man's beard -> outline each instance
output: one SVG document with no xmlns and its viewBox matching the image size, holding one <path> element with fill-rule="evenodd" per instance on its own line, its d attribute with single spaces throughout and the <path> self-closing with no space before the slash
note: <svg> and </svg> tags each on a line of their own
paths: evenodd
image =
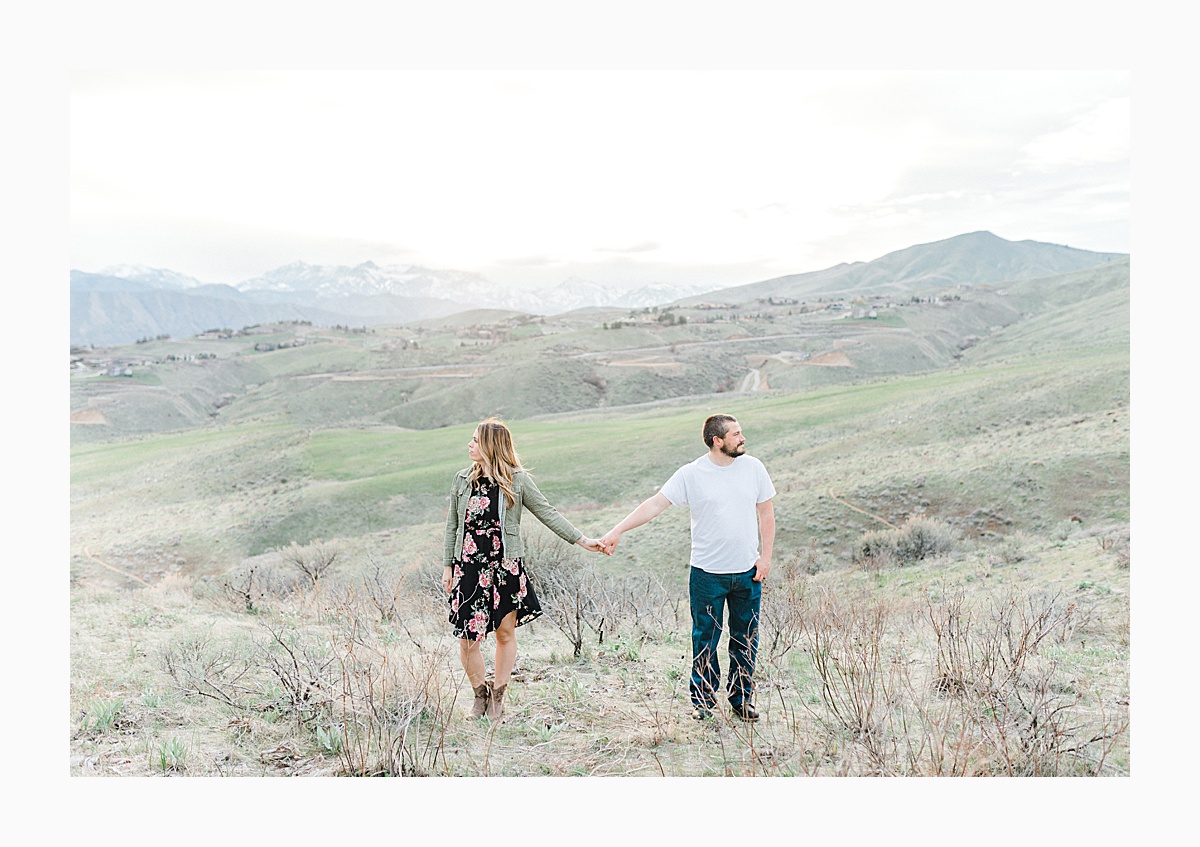
<svg viewBox="0 0 1200 847">
<path fill-rule="evenodd" d="M 731 449 L 723 444 L 720 449 L 723 454 L 732 458 L 735 458 L 744 454 L 744 444 L 740 444 L 735 448 Z"/>
</svg>

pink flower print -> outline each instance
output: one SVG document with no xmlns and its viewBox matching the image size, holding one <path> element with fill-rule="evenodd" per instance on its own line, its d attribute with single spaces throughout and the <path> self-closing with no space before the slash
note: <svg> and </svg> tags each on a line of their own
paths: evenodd
<svg viewBox="0 0 1200 847">
<path fill-rule="evenodd" d="M 517 600 L 523 599 L 527 594 L 526 575 L 521 573 L 519 580 L 519 589 L 517 595 Z"/>
<path fill-rule="evenodd" d="M 491 586 L 491 575 L 489 571 L 485 570 L 480 570 L 478 583 L 481 588 L 487 588 Z"/>
<path fill-rule="evenodd" d="M 511 574 L 516 576 L 519 572 L 519 563 L 517 559 L 513 558 L 507 558 L 503 560 L 503 567 Z"/>
<path fill-rule="evenodd" d="M 469 498 L 467 507 L 468 515 L 474 517 L 485 513 L 490 504 L 490 499 L 486 496 L 474 495 Z"/>
<path fill-rule="evenodd" d="M 486 630 L 488 619 L 488 615 L 486 610 L 478 610 L 471 619 L 468 624 L 468 628 L 471 632 L 476 633 L 480 639 L 486 635 Z"/>
<path fill-rule="evenodd" d="M 452 600 L 451 605 L 451 609 L 452 613 L 457 614 L 459 607 L 459 596 L 455 595 Z"/>
<path fill-rule="evenodd" d="M 463 558 L 469 558 L 478 552 L 478 548 L 472 534 L 467 534 L 464 540 L 463 549 Z"/>
</svg>

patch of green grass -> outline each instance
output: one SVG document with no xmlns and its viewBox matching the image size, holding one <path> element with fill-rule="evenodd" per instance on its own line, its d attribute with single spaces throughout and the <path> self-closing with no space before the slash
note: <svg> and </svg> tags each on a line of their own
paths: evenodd
<svg viewBox="0 0 1200 847">
<path fill-rule="evenodd" d="M 164 773 L 181 772 L 186 771 L 189 750 L 186 744 L 175 736 L 159 743 L 156 748 L 156 762 L 159 770 Z"/>
<path fill-rule="evenodd" d="M 341 373 L 362 368 L 370 362 L 369 354 L 360 342 L 345 345 L 319 342 L 304 346 L 253 354 L 253 362 L 272 379 L 304 376 L 325 373 Z"/>
<path fill-rule="evenodd" d="M 114 731 L 119 728 L 121 717 L 126 705 L 124 699 L 119 698 L 108 700 L 98 700 L 93 702 L 88 706 L 84 720 L 84 729 L 95 734 L 106 734 Z"/>
<path fill-rule="evenodd" d="M 268 425 L 261 427 L 240 427 L 236 429 L 199 429 L 153 436 L 126 442 L 73 446 L 71 450 L 71 485 L 84 485 L 107 480 L 115 476 L 134 474 L 157 462 L 177 462 L 183 459 L 219 462 L 234 449 L 293 435 L 296 430 L 283 425 Z"/>
<path fill-rule="evenodd" d="M 325 754 L 334 757 L 338 756 L 344 748 L 345 744 L 342 730 L 337 726 L 332 727 L 316 726 L 314 732 L 317 748 Z"/>
</svg>

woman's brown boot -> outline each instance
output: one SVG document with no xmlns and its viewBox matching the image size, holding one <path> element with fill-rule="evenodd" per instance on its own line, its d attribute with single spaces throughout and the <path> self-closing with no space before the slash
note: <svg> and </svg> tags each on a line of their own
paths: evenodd
<svg viewBox="0 0 1200 847">
<path fill-rule="evenodd" d="M 472 718 L 478 718 L 488 714 L 492 695 L 491 683 L 486 681 L 479 686 L 473 688 L 474 694 L 474 700 L 470 715 Z"/>
<path fill-rule="evenodd" d="M 507 688 L 507 684 L 496 687 L 491 690 L 491 698 L 487 706 L 487 717 L 494 721 L 500 719 L 503 714 L 503 700 Z"/>
</svg>

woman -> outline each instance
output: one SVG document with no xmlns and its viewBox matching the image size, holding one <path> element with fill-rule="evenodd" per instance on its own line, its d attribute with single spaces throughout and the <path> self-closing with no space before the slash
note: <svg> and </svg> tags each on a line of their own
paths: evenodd
<svg viewBox="0 0 1200 847">
<path fill-rule="evenodd" d="M 467 448 L 472 465 L 458 472 L 453 482 L 445 535 L 442 584 L 450 603 L 449 619 L 460 642 L 460 659 L 475 694 L 471 717 L 501 718 L 504 698 L 516 655 L 515 629 L 543 614 L 522 562 L 524 551 L 519 529 L 523 509 L 527 509 L 563 540 L 600 553 L 599 541 L 585 536 L 548 503 L 516 455 L 510 430 L 497 419 L 487 419 L 478 425 Z M 496 633 L 494 681 L 488 683 L 481 645 L 488 632 Z"/>
</svg>

